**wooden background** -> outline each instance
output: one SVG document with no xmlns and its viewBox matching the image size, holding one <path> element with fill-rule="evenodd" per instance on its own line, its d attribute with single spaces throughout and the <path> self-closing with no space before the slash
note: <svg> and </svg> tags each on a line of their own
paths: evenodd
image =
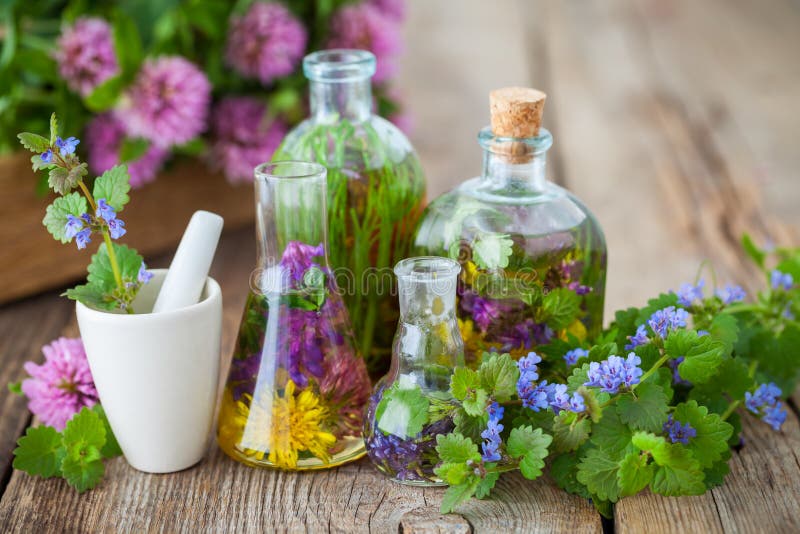
<svg viewBox="0 0 800 534">
<path fill-rule="evenodd" d="M 693 279 L 702 260 L 712 261 L 720 281 L 738 281 L 751 291 L 764 285 L 742 258 L 737 239 L 746 229 L 760 242 L 800 245 L 799 112 L 800 78 L 800 4 L 787 0 L 478 1 L 417 0 L 411 3 L 401 84 L 417 126 L 412 140 L 420 151 L 433 196 L 480 172 L 480 154 L 474 135 L 488 120 L 488 90 L 510 84 L 533 85 L 549 93 L 544 122 L 556 138 L 549 160 L 549 177 L 577 193 L 597 215 L 606 232 L 610 258 L 607 311 L 644 302 L 648 296 Z M 59 480 L 41 481 L 10 469 L 10 450 L 30 419 L 23 400 L 0 390 L 0 530 L 27 531 L 341 531 L 466 532 L 473 531 L 680 532 L 800 532 L 800 429 L 796 396 L 782 434 L 757 421 L 746 418 L 744 448 L 734 455 L 726 484 L 700 497 L 669 499 L 647 494 L 620 501 L 613 520 L 603 524 L 589 503 L 559 491 L 546 479 L 531 483 L 514 476 L 504 478 L 490 500 L 469 503 L 445 518 L 437 513 L 442 491 L 413 489 L 391 484 L 364 461 L 318 474 L 290 474 L 250 469 L 225 458 L 212 443 L 205 462 L 180 474 L 156 476 L 137 473 L 120 458 L 109 463 L 107 477 L 98 488 L 80 497 Z M 72 306 L 52 292 L 0 308 L 0 383 L 22 379 L 21 361 L 41 359 L 40 346 L 60 334 L 76 335 Z M 225 235 L 212 273 L 223 287 L 225 301 L 224 358 L 227 364 L 254 259 L 252 232 L 248 230 Z M 168 265 L 170 255 L 149 259 L 154 266 Z"/>
</svg>

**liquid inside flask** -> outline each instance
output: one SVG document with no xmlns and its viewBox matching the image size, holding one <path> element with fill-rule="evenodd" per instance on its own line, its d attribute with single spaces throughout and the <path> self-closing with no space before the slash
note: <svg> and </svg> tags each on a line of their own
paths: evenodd
<svg viewBox="0 0 800 534">
<path fill-rule="evenodd" d="M 439 257 L 417 257 L 400 261 L 394 269 L 397 277 L 401 318 L 394 339 L 390 372 L 378 382 L 369 403 L 365 420 L 364 434 L 368 455 L 378 469 L 396 481 L 413 485 L 443 485 L 443 481 L 433 472 L 438 460 L 435 450 L 437 435 L 452 432 L 454 425 L 451 414 L 450 380 L 455 367 L 464 365 L 463 345 L 455 313 L 455 300 L 459 264 L 451 259 Z"/>
<path fill-rule="evenodd" d="M 230 457 L 250 465 L 295 470 L 328 468 L 361 457 L 365 452 L 361 433 L 364 408 L 369 397 L 371 387 L 365 364 L 357 350 L 347 313 L 328 262 L 325 168 L 317 164 L 300 162 L 281 162 L 261 165 L 255 172 L 258 265 L 250 280 L 251 290 L 247 300 L 219 413 L 218 444 Z"/>
<path fill-rule="evenodd" d="M 468 365 L 477 364 L 483 351 L 509 352 L 515 359 L 523 356 L 540 344 L 551 343 L 556 337 L 568 341 L 571 335 L 581 341 L 599 334 L 602 325 L 607 257 L 603 233 L 596 219 L 581 201 L 568 191 L 546 179 L 546 153 L 554 141 L 550 132 L 540 126 L 545 94 L 533 89 L 508 88 L 494 91 L 491 96 L 492 125 L 479 132 L 478 140 L 484 152 L 482 173 L 436 199 L 427 208 L 416 233 L 415 253 L 442 255 L 458 260 L 462 266 L 458 287 L 457 310 Z"/>
<path fill-rule="evenodd" d="M 351 318 L 358 346 L 374 378 L 385 374 L 389 366 L 392 337 L 398 316 L 391 269 L 394 264 L 409 255 L 413 231 L 422 212 L 425 195 L 425 181 L 417 155 L 405 135 L 391 123 L 372 113 L 373 101 L 370 80 L 375 71 L 375 56 L 365 50 L 333 50 L 312 53 L 304 58 L 303 69 L 309 83 L 311 116 L 288 133 L 272 160 L 293 160 L 316 161 L 328 169 L 328 212 L 331 247 L 329 257 Z"/>
</svg>

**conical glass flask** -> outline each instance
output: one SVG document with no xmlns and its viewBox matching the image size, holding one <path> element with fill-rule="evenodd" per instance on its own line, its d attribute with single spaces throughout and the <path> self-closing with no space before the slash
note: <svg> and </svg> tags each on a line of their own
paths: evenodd
<svg viewBox="0 0 800 534">
<path fill-rule="evenodd" d="M 364 362 L 357 352 L 347 312 L 328 263 L 325 168 L 315 163 L 287 161 L 260 165 L 255 172 L 258 265 L 250 280 L 251 291 L 247 300 L 219 413 L 218 440 L 220 447 L 234 459 L 250 465 L 296 470 L 328 468 L 357 458 L 365 454 L 361 431 L 363 410 L 370 394 L 370 383 Z"/>
<path fill-rule="evenodd" d="M 397 276 L 401 317 L 394 340 L 390 372 L 379 381 L 370 400 L 365 421 L 364 436 L 369 457 L 378 469 L 396 481 L 412 485 L 442 485 L 443 481 L 432 472 L 438 460 L 435 451 L 437 435 L 453 431 L 454 425 L 449 409 L 452 399 L 449 390 L 451 377 L 455 367 L 464 365 L 464 349 L 457 322 L 455 301 L 458 274 L 461 268 L 455 260 L 439 257 L 418 257 L 399 261 L 394 271 Z"/>
<path fill-rule="evenodd" d="M 371 79 L 376 67 L 375 56 L 368 51 L 339 49 L 315 52 L 305 57 L 303 64 L 304 73 L 309 80 L 310 116 L 287 134 L 272 160 L 300 160 L 315 161 L 326 166 L 328 173 L 329 224 L 331 249 L 329 255 L 340 288 L 346 290 L 344 297 L 356 335 L 358 346 L 373 377 L 379 377 L 387 371 L 390 359 L 392 338 L 398 315 L 391 271 L 392 265 L 409 255 L 413 231 L 422 212 L 425 196 L 425 180 L 418 157 L 405 135 L 391 123 L 372 113 L 373 103 Z"/>
</svg>

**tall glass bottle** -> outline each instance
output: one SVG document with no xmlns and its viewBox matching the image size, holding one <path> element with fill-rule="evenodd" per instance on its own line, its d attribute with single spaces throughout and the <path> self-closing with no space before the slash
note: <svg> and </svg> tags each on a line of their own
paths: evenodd
<svg viewBox="0 0 800 534">
<path fill-rule="evenodd" d="M 392 265 L 409 254 L 413 230 L 422 212 L 425 193 L 425 181 L 418 158 L 406 137 L 393 124 L 371 113 L 373 105 L 370 80 L 375 71 L 375 58 L 370 52 L 359 50 L 326 50 L 308 55 L 304 60 L 304 72 L 310 83 L 310 116 L 288 134 L 275 154 L 274 160 L 290 159 L 315 161 L 328 167 L 328 178 L 330 259 L 347 305 L 359 347 L 373 376 L 381 376 L 389 366 L 391 338 L 398 316 L 397 304 L 393 294 Z"/>
<path fill-rule="evenodd" d="M 484 150 L 482 175 L 469 180 L 431 202 L 422 218 L 415 239 L 415 253 L 447 255 L 461 262 L 457 308 L 468 364 L 474 364 L 483 351 L 496 350 L 520 357 L 540 344 L 549 343 L 555 338 L 583 340 L 599 333 L 602 326 L 607 254 L 603 233 L 594 216 L 573 194 L 546 179 L 546 154 L 553 141 L 550 132 L 540 126 L 545 94 L 532 89 L 508 88 L 495 91 L 491 94 L 492 127 L 481 130 L 477 140 Z"/>
<path fill-rule="evenodd" d="M 258 264 L 250 279 L 251 291 L 247 300 L 220 409 L 218 425 L 218 444 L 228 455 L 245 464 L 295 470 L 328 468 L 360 457 L 365 453 L 361 434 L 363 410 L 370 393 L 370 382 L 363 359 L 358 354 L 346 309 L 339 294 L 328 260 L 325 168 L 318 164 L 288 161 L 261 165 L 255 173 Z"/>
<path fill-rule="evenodd" d="M 390 372 L 377 383 L 369 404 L 365 421 L 364 437 L 369 456 L 378 469 L 397 481 L 414 485 L 441 485 L 442 481 L 433 471 L 438 460 L 435 451 L 437 435 L 452 431 L 454 424 L 448 410 L 452 398 L 449 392 L 451 376 L 455 367 L 464 365 L 463 344 L 458 328 L 455 310 L 457 278 L 460 268 L 456 261 L 440 257 L 415 257 L 398 262 L 396 268 L 401 316 L 394 340 Z"/>
</svg>

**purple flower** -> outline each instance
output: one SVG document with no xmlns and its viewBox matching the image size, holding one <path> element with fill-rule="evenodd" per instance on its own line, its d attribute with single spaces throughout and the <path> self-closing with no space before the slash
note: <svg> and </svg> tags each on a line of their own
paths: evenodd
<svg viewBox="0 0 800 534">
<path fill-rule="evenodd" d="M 668 364 L 671 369 L 673 373 L 672 383 L 675 385 L 692 386 L 692 383 L 682 378 L 679 371 L 679 365 L 685 360 L 684 356 L 680 356 L 669 360 Z"/>
<path fill-rule="evenodd" d="M 571 398 L 570 397 L 569 405 L 566 409 L 576 413 L 581 413 L 586 410 L 584 397 L 578 392 L 574 392 Z"/>
<path fill-rule="evenodd" d="M 154 274 L 147 270 L 146 264 L 143 261 L 140 266 L 139 270 L 137 274 L 137 279 L 139 283 L 144 284 L 148 283 L 152 278 Z"/>
<path fill-rule="evenodd" d="M 97 206 L 95 216 L 104 220 L 104 221 L 108 223 L 116 218 L 116 213 L 113 207 L 108 204 L 105 198 L 100 198 L 97 202 Z"/>
<path fill-rule="evenodd" d="M 282 140 L 287 130 L 286 124 L 282 120 L 267 117 L 265 105 L 257 99 L 245 97 L 228 97 L 219 102 L 214 109 L 211 122 L 213 139 L 209 156 L 214 167 L 223 170 L 230 183 L 251 182 L 253 178 L 253 168 L 265 161 L 269 161 Z"/>
<path fill-rule="evenodd" d="M 587 350 L 580 348 L 576 348 L 567 352 L 563 357 L 568 367 L 576 365 L 579 359 L 583 358 L 588 357 L 589 352 Z"/>
<path fill-rule="evenodd" d="M 787 411 L 782 408 L 782 402 L 777 402 L 774 406 L 770 406 L 765 408 L 762 420 L 771 426 L 776 431 L 780 430 L 787 417 Z"/>
<path fill-rule="evenodd" d="M 773 383 L 766 383 L 759 386 L 754 393 L 748 392 L 745 393 L 745 405 L 748 410 L 755 414 L 760 416 L 764 422 L 768 423 L 774 430 L 779 431 L 787 416 L 786 412 L 782 407 L 780 400 L 782 393 L 781 389 Z"/>
<path fill-rule="evenodd" d="M 663 432 L 667 433 L 669 438 L 672 443 L 677 443 L 679 442 L 685 445 L 689 444 L 689 439 L 696 437 L 697 433 L 695 429 L 688 423 L 683 424 L 676 420 L 674 420 L 672 415 L 670 414 L 667 422 L 664 423 L 663 428 Z"/>
<path fill-rule="evenodd" d="M 245 77 L 258 79 L 266 86 L 276 79 L 287 75 L 294 71 L 303 56 L 307 41 L 307 34 L 302 24 L 281 3 L 265 2 L 254 2 L 244 15 L 231 17 L 227 39 L 225 59 L 232 68 Z"/>
<path fill-rule="evenodd" d="M 119 155 L 121 147 L 126 138 L 125 128 L 120 120 L 110 113 L 104 113 L 93 118 L 87 127 L 85 135 L 88 149 L 88 156 L 87 161 L 92 171 L 98 175 L 121 163 Z M 137 159 L 125 162 L 130 176 L 130 185 L 134 188 L 153 181 L 168 155 L 168 151 L 151 143 L 145 152 Z"/>
<path fill-rule="evenodd" d="M 486 430 L 482 431 L 481 436 L 484 440 L 482 444 L 482 458 L 484 462 L 495 462 L 501 459 L 499 448 L 502 443 L 500 434 L 505 427 L 500 423 L 505 409 L 495 402 L 486 408 L 489 416 Z"/>
<path fill-rule="evenodd" d="M 108 227 L 110 236 L 113 239 L 118 239 L 123 236 L 126 232 L 124 225 L 124 221 L 115 218 L 107 222 Z"/>
<path fill-rule="evenodd" d="M 100 18 L 80 18 L 71 26 L 65 27 L 57 41 L 54 57 L 58 64 L 59 74 L 66 82 L 68 87 L 82 96 L 87 96 L 100 84 L 118 73 L 119 69 L 114 50 L 111 29 L 108 23 Z"/>
<path fill-rule="evenodd" d="M 543 360 L 535 352 L 531 352 L 526 356 L 517 360 L 517 365 L 520 372 L 520 380 L 524 380 L 528 382 L 532 382 L 538 380 L 538 371 L 537 364 Z"/>
<path fill-rule="evenodd" d="M 70 137 L 65 140 L 60 137 L 57 137 L 56 142 L 56 146 L 59 150 L 60 156 L 66 156 L 70 154 L 74 154 L 76 147 L 81 141 L 74 137 Z"/>
<path fill-rule="evenodd" d="M 682 284 L 680 288 L 676 293 L 678 297 L 678 303 L 683 306 L 691 306 L 695 300 L 702 301 L 704 297 L 703 292 L 704 280 L 700 279 L 696 285 L 686 283 Z"/>
<path fill-rule="evenodd" d="M 73 215 L 69 214 L 67 216 L 67 222 L 65 225 L 64 233 L 64 237 L 69 240 L 73 239 L 77 234 L 83 227 L 83 223 L 82 219 Z"/>
<path fill-rule="evenodd" d="M 324 337 L 322 330 L 324 326 L 317 312 L 295 308 L 287 308 L 282 318 L 281 329 L 292 333 L 287 338 L 287 349 L 286 354 L 288 361 L 285 365 L 288 369 L 291 378 L 299 387 L 307 387 L 310 375 L 318 379 L 324 375 L 324 354 L 322 348 Z"/>
<path fill-rule="evenodd" d="M 319 266 L 312 259 L 316 257 L 320 257 L 324 255 L 324 249 L 322 243 L 316 246 L 312 246 L 298 241 L 290 241 L 286 246 L 280 261 L 280 266 L 283 270 L 284 275 L 287 276 L 289 281 L 297 282 L 302 281 L 305 273 L 310 267 Z"/>
<path fill-rule="evenodd" d="M 624 346 L 625 350 L 631 350 L 638 346 L 642 345 L 647 344 L 650 340 L 647 335 L 646 329 L 645 325 L 638 325 L 636 332 L 633 336 L 627 336 L 630 342 Z"/>
<path fill-rule="evenodd" d="M 51 163 L 53 159 L 53 153 L 51 149 L 49 149 L 40 155 L 41 159 L 44 163 Z"/>
<path fill-rule="evenodd" d="M 405 0 L 368 0 L 368 3 L 378 9 L 385 16 L 401 23 L 405 17 Z"/>
<path fill-rule="evenodd" d="M 79 250 L 85 249 L 87 245 L 91 242 L 91 228 L 85 228 L 77 233 L 75 236 L 76 244 Z"/>
<path fill-rule="evenodd" d="M 123 104 L 116 114 L 122 121 L 128 134 L 134 137 L 141 137 L 149 140 L 158 147 L 166 148 L 172 145 L 186 143 L 205 130 L 207 123 L 211 86 L 205 75 L 197 66 L 180 56 L 162 56 L 146 61 L 140 70 L 133 84 L 123 96 Z"/>
<path fill-rule="evenodd" d="M 591 362 L 588 374 L 588 381 L 583 384 L 586 386 L 600 387 L 604 392 L 616 394 L 621 386 L 629 388 L 635 384 L 639 383 L 639 379 L 643 373 L 640 367 L 641 360 L 636 354 L 631 352 L 626 359 L 613 355 L 601 362 Z"/>
<path fill-rule="evenodd" d="M 793 278 L 791 274 L 783 272 L 777 269 L 770 272 L 770 281 L 772 289 L 782 289 L 787 291 L 791 289 L 793 285 Z"/>
<path fill-rule="evenodd" d="M 687 311 L 680 308 L 677 309 L 673 306 L 669 306 L 652 314 L 648 322 L 648 324 L 654 333 L 662 338 L 666 338 L 669 331 L 678 329 L 686 326 L 689 315 Z"/>
<path fill-rule="evenodd" d="M 373 79 L 376 84 L 382 82 L 393 76 L 396 70 L 396 57 L 401 49 L 399 28 L 397 22 L 373 5 L 368 3 L 343 6 L 331 18 L 331 37 L 326 48 L 350 48 L 365 49 L 373 53 L 377 60 L 376 71 Z"/>
<path fill-rule="evenodd" d="M 84 406 L 92 406 L 99 401 L 81 340 L 62 337 L 41 348 L 45 357 L 45 362 L 39 365 L 32 362 L 24 363 L 24 369 L 31 377 L 22 382 L 22 390 L 29 400 L 28 407 L 43 423 L 52 426 L 58 430 L 63 430 L 68 420 Z"/>
<path fill-rule="evenodd" d="M 485 332 L 490 325 L 500 317 L 501 313 L 500 304 L 494 301 L 477 296 L 474 299 L 472 307 L 472 316 L 476 325 L 480 328 L 481 331 Z"/>
<path fill-rule="evenodd" d="M 741 286 L 729 284 L 722 289 L 716 291 L 716 296 L 721 299 L 725 305 L 744 300 L 746 297 L 746 293 Z"/>
</svg>

